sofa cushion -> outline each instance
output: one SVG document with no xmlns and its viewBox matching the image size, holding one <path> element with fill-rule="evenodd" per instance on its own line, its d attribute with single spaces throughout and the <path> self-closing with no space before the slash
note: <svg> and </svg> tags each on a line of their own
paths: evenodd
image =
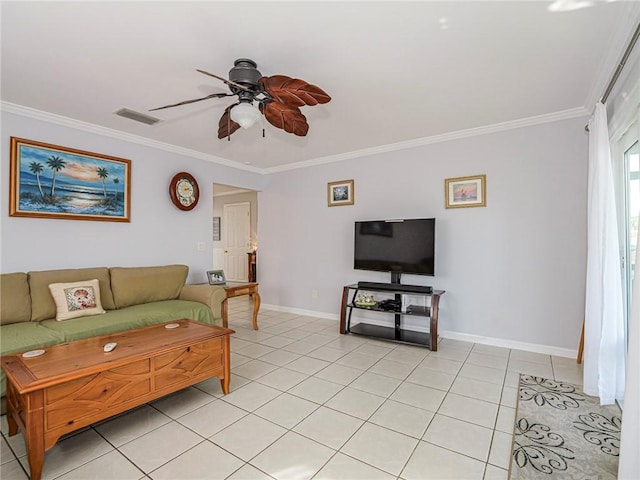
<svg viewBox="0 0 640 480">
<path fill-rule="evenodd" d="M 56 306 L 56 320 L 61 321 L 79 317 L 96 315 L 106 313 L 101 304 L 99 284 L 98 279 L 93 279 L 87 281 L 64 283 L 56 283 L 48 285 Z"/>
<path fill-rule="evenodd" d="M 134 305 L 176 299 L 185 283 L 188 273 L 188 265 L 170 265 L 169 266 L 147 267 L 110 267 L 111 283 L 115 304 L 118 309 Z"/>
<path fill-rule="evenodd" d="M 40 322 L 23 322 L 9 325 L 3 325 L 0 340 L 0 350 L 2 355 L 14 353 L 64 343 L 65 337 L 60 333 L 44 327 Z"/>
<path fill-rule="evenodd" d="M 210 309 L 205 304 L 182 300 L 167 300 L 128 307 L 121 309 L 109 311 L 97 319 L 86 317 L 72 319 L 62 322 L 51 320 L 40 322 L 43 327 L 52 331 L 58 335 L 64 337 L 65 341 L 72 341 L 95 336 L 99 336 L 179 319 L 186 318 L 210 324 L 220 324 L 214 320 Z"/>
<path fill-rule="evenodd" d="M 2 326 L 2 333 L 0 336 L 0 351 L 3 355 L 37 349 L 46 347 L 64 342 L 64 337 L 61 333 L 45 328 L 37 322 L 22 322 Z M 0 396 L 4 396 L 6 391 L 5 371 L 0 370 Z"/>
<path fill-rule="evenodd" d="M 0 311 L 0 325 L 6 325 L 14 323 L 31 321 L 31 301 L 27 273 L 10 273 L 0 275 L 0 297 L 2 304 Z"/>
<path fill-rule="evenodd" d="M 38 271 L 28 273 L 32 304 L 32 313 L 31 317 L 32 321 L 38 321 L 56 318 L 56 306 L 48 287 L 51 283 L 64 283 L 82 281 L 93 279 L 98 279 L 100 288 L 102 306 L 107 310 L 116 309 L 110 283 L 109 269 L 105 267 L 97 268 L 70 269 L 60 270 Z"/>
</svg>

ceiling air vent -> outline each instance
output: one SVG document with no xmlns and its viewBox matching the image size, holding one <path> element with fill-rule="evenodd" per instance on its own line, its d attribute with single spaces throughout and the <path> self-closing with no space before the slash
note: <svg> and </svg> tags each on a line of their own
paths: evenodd
<svg viewBox="0 0 640 480">
<path fill-rule="evenodd" d="M 156 123 L 160 122 L 160 119 L 141 113 L 125 108 L 121 108 L 115 112 L 116 115 L 130 119 L 136 121 L 150 125 L 156 124 Z"/>
</svg>

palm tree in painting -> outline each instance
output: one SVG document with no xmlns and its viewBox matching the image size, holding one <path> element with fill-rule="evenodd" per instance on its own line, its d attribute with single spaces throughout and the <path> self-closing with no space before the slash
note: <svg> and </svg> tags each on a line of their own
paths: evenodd
<svg viewBox="0 0 640 480">
<path fill-rule="evenodd" d="M 36 175 L 37 182 L 40 194 L 43 200 L 44 200 L 45 197 L 42 188 L 40 180 L 40 174 L 43 172 L 44 168 L 42 164 L 34 161 L 29 164 L 29 169 L 32 173 Z"/>
<path fill-rule="evenodd" d="M 114 197 L 116 203 L 118 200 L 118 188 L 119 180 L 117 177 L 113 179 L 114 187 Z"/>
<path fill-rule="evenodd" d="M 107 197 L 105 182 L 106 179 L 109 175 L 108 171 L 107 169 L 103 167 L 99 167 L 98 169 L 97 167 L 97 174 L 100 178 L 102 180 L 103 188 L 103 195 L 106 200 Z"/>
<path fill-rule="evenodd" d="M 55 188 L 56 174 L 66 166 L 66 162 L 61 158 L 57 156 L 50 156 L 46 163 L 53 171 L 52 183 L 51 188 L 51 196 L 53 197 L 55 192 Z"/>
</svg>

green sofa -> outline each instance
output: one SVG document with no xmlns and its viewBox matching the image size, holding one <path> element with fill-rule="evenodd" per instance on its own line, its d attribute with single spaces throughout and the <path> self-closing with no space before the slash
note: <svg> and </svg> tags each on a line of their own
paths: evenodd
<svg viewBox="0 0 640 480">
<path fill-rule="evenodd" d="M 224 288 L 220 286 L 200 285 L 185 285 L 189 267 L 181 264 L 155 267 L 106 267 L 0 274 L 0 354 L 5 355 L 40 348 L 90 337 L 104 335 L 126 330 L 183 318 L 187 318 L 206 323 L 222 326 L 222 303 L 226 296 Z M 56 307 L 48 284 L 86 281 L 96 278 L 99 283 L 100 297 L 105 313 L 60 321 L 56 321 Z M 0 377 L 0 392 L 3 413 L 6 385 L 4 371 Z"/>
</svg>

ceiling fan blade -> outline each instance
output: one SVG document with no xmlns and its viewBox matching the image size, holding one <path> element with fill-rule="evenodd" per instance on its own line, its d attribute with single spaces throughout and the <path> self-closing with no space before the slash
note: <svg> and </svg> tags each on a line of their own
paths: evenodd
<svg viewBox="0 0 640 480">
<path fill-rule="evenodd" d="M 245 86 L 227 79 L 205 71 L 200 69 L 195 70 L 203 74 L 213 77 L 222 81 L 226 84 L 244 90 L 251 90 L 251 89 Z"/>
<path fill-rule="evenodd" d="M 230 119 L 230 111 L 233 106 L 237 105 L 237 103 L 226 108 L 225 111 L 219 121 L 218 138 L 221 139 L 228 137 L 240 128 L 240 125 L 234 121 Z"/>
<path fill-rule="evenodd" d="M 300 112 L 299 107 L 278 102 L 273 102 L 266 104 L 264 111 L 265 119 L 274 126 L 282 129 L 289 133 L 292 133 L 298 136 L 306 136 L 309 126 L 304 115 Z"/>
<path fill-rule="evenodd" d="M 154 111 L 162 109 L 170 108 L 183 105 L 197 102 L 205 100 L 212 98 L 220 98 L 228 96 L 232 96 L 234 94 L 220 93 L 214 93 L 216 94 L 211 94 L 201 98 L 183 101 L 178 103 L 155 108 L 148 110 L 150 111 Z"/>
<path fill-rule="evenodd" d="M 260 78 L 259 83 L 273 98 L 282 103 L 298 107 L 306 105 L 310 106 L 327 103 L 331 100 L 330 96 L 320 88 L 303 80 L 293 78 L 283 75 L 277 75 L 269 77 L 264 77 Z"/>
</svg>

